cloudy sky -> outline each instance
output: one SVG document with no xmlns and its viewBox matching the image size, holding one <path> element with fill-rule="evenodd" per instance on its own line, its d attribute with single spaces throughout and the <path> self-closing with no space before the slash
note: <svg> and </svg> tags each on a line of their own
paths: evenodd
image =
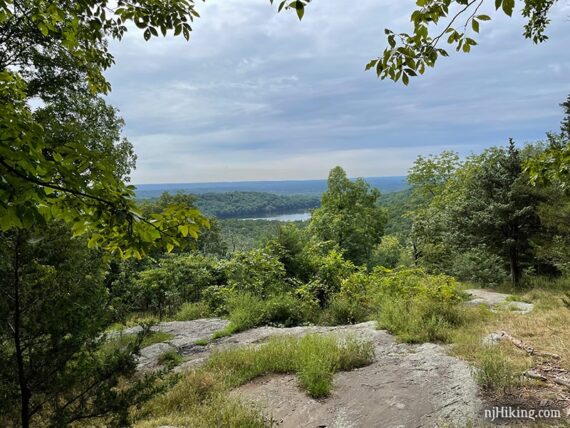
<svg viewBox="0 0 570 428">
<path fill-rule="evenodd" d="M 539 47 L 522 38 L 522 18 L 499 17 L 483 25 L 479 45 L 468 55 L 452 55 L 420 79 L 413 79 L 409 87 L 377 79 L 373 73 L 364 71 L 365 64 L 384 49 L 384 27 L 404 32 L 409 29 L 408 17 L 416 1 L 408 0 L 314 0 L 301 23 L 293 13 L 278 14 L 267 0 L 210 0 L 198 6 L 200 15 L 189 43 L 180 37 L 144 41 L 141 34 L 132 30 L 122 42 L 111 45 L 117 63 L 107 74 L 114 89 L 108 100 L 119 108 L 127 124 L 124 132 L 134 145 L 138 156 L 138 167 L 133 176 L 133 183 L 161 183 L 325 178 L 330 168 L 341 164 L 351 176 L 377 176 L 404 175 L 417 155 L 453 149 L 465 155 L 492 145 L 504 144 L 510 136 L 521 142 L 543 139 L 545 131 L 558 129 L 562 114 L 558 106 L 570 91 L 570 1 L 560 0 L 551 16 L 550 40 Z"/>
</svg>

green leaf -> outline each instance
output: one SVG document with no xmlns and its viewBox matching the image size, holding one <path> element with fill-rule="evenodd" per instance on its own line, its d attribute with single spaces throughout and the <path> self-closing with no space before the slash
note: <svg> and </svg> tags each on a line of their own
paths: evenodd
<svg viewBox="0 0 570 428">
<path fill-rule="evenodd" d="M 479 22 L 474 19 L 472 21 L 472 29 L 477 33 L 479 33 L 480 25 L 479 27 Z"/>
<path fill-rule="evenodd" d="M 502 4 L 502 8 L 505 14 L 509 15 L 507 16 L 512 16 L 515 4 L 515 0 L 503 0 Z"/>
<path fill-rule="evenodd" d="M 303 3 L 299 0 L 297 2 L 296 0 L 295 6 L 298 18 L 300 19 L 298 20 L 302 20 L 304 13 L 305 12 Z"/>
</svg>

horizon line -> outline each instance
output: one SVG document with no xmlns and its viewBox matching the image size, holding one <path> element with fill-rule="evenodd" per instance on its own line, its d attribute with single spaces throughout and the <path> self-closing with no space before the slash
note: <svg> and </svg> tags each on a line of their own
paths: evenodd
<svg viewBox="0 0 570 428">
<path fill-rule="evenodd" d="M 286 179 L 278 180 L 280 179 L 270 180 L 249 180 L 227 181 L 196 182 L 182 182 L 148 183 L 129 183 L 135 186 L 148 185 L 184 185 L 191 184 L 195 185 L 208 184 L 216 184 L 239 183 L 271 183 L 294 182 L 321 181 L 325 181 L 329 178 L 322 178 L 318 179 Z M 408 175 L 390 175 L 386 176 L 348 177 L 351 180 L 360 178 L 364 179 L 385 178 L 404 178 Z"/>
</svg>

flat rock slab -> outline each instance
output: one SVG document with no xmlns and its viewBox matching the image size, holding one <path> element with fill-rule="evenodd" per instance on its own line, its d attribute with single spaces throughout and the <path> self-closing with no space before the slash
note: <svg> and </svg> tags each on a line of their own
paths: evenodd
<svg viewBox="0 0 570 428">
<path fill-rule="evenodd" d="M 311 399 L 298 387 L 296 376 L 273 376 L 260 378 L 230 392 L 240 398 L 254 403 L 267 416 L 283 427 L 448 427 L 463 426 L 477 419 L 481 404 L 477 394 L 478 389 L 470 368 L 466 363 L 448 355 L 444 346 L 432 344 L 414 345 L 398 344 L 389 333 L 376 329 L 376 322 L 370 322 L 354 325 L 329 327 L 323 326 L 312 326 L 288 328 L 262 327 L 215 340 L 204 346 L 195 345 L 196 340 L 211 338 L 213 332 L 222 329 L 228 323 L 223 320 L 214 319 L 160 324 L 153 328 L 175 335 L 171 341 L 145 348 L 139 364 L 146 369 L 153 369 L 162 353 L 174 348 L 187 360 L 175 370 L 182 371 L 201 365 L 212 353 L 246 345 L 255 346 L 273 336 L 288 335 L 299 337 L 310 333 L 344 335 L 350 334 L 373 342 L 375 346 L 375 361 L 370 365 L 353 371 L 337 373 L 334 378 L 333 390 L 330 397 L 320 400 Z M 130 329 L 129 333 L 134 334 L 138 329 Z"/>
<path fill-rule="evenodd" d="M 500 293 L 488 290 L 480 289 L 471 289 L 464 291 L 472 297 L 472 299 L 465 303 L 470 306 L 476 306 L 482 304 L 487 306 L 492 310 L 504 309 L 514 313 L 525 314 L 530 312 L 534 309 L 534 305 L 530 303 L 508 300 L 512 296 L 508 294 Z"/>
<path fill-rule="evenodd" d="M 349 372 L 342 372 L 335 375 L 332 396 L 321 400 L 310 399 L 298 386 L 296 376 L 272 376 L 258 379 L 231 392 L 236 396 L 251 401 L 261 408 L 265 415 L 283 427 L 412 427 L 463 426 L 476 419 L 481 404 L 477 396 L 477 387 L 468 364 L 447 355 L 443 346 L 433 344 L 415 345 L 397 344 L 391 335 L 384 331 L 375 330 L 373 323 L 352 326 L 356 332 L 373 340 L 377 357 L 371 365 Z"/>
<path fill-rule="evenodd" d="M 170 334 L 174 337 L 163 343 L 154 344 L 142 349 L 141 354 L 138 360 L 138 370 L 152 370 L 158 366 L 158 360 L 162 354 L 173 350 L 177 352 L 182 356 L 200 353 L 203 348 L 195 344 L 199 340 L 210 340 L 214 333 L 225 328 L 229 323 L 229 321 L 216 318 L 210 319 L 201 319 L 190 321 L 184 321 L 164 322 L 152 327 L 150 331 L 158 331 Z M 122 334 L 138 334 L 141 330 L 141 326 L 136 326 L 122 331 Z"/>
</svg>

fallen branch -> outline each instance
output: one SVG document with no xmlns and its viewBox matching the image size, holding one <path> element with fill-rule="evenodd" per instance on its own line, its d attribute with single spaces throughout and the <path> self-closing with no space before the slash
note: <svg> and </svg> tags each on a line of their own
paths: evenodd
<svg viewBox="0 0 570 428">
<path fill-rule="evenodd" d="M 560 385 L 564 386 L 568 388 L 570 388 L 570 382 L 569 380 L 558 377 L 556 377 L 552 380 L 556 383 Z"/>
<path fill-rule="evenodd" d="M 508 340 L 512 343 L 518 348 L 526 352 L 530 355 L 541 357 L 551 358 L 556 359 L 562 358 L 557 354 L 546 352 L 537 351 L 536 349 L 526 344 L 522 341 L 512 336 L 505 331 L 501 331 L 497 334 L 502 338 L 504 338 Z"/>
<path fill-rule="evenodd" d="M 532 379 L 539 380 L 545 382 L 548 380 L 547 377 L 544 376 L 535 370 L 529 369 L 524 373 L 525 375 L 526 376 Z"/>
</svg>

